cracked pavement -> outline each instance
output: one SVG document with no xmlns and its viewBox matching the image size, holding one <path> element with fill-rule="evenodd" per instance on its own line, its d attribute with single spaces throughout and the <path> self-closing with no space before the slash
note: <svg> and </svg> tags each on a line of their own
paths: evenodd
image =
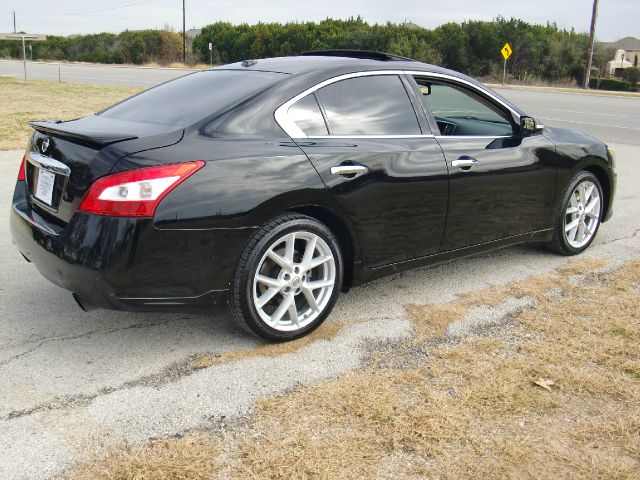
<svg viewBox="0 0 640 480">
<path fill-rule="evenodd" d="M 222 311 L 212 315 L 122 313 L 107 311 L 82 312 L 67 292 L 49 283 L 23 259 L 11 242 L 8 227 L 10 200 L 22 152 L 0 152 L 0 391 L 0 478 L 51 478 L 101 448 L 123 441 L 140 442 L 152 437 L 173 435 L 192 428 L 213 425 L 218 419 L 248 416 L 256 399 L 310 383 L 356 368 L 366 355 L 367 342 L 393 342 L 411 334 L 411 325 L 404 313 L 403 304 L 444 302 L 470 291 L 551 271 L 568 260 L 531 245 L 487 253 L 431 268 L 422 268 L 377 281 L 343 295 L 328 322 L 350 322 L 332 339 L 315 341 L 294 352 L 274 357 L 256 357 L 237 360 L 194 371 L 188 361 L 199 353 L 216 354 L 259 347 L 263 343 L 237 329 Z M 619 263 L 640 255 L 640 145 L 612 144 L 617 156 L 618 186 L 613 220 L 603 225 L 592 247 L 583 255 Z M 482 318 L 493 318 L 482 313 L 453 328 L 451 334 L 462 335 L 481 327 Z"/>
</svg>

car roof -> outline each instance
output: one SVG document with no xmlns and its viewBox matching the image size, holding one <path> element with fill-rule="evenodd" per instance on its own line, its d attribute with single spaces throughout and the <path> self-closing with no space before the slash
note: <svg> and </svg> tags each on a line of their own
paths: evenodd
<svg viewBox="0 0 640 480">
<path fill-rule="evenodd" d="M 304 53 L 300 55 L 247 60 L 212 68 L 207 71 L 226 70 L 242 70 L 246 71 L 279 73 L 292 80 L 298 77 L 306 77 L 306 88 L 323 80 L 344 74 L 369 71 L 394 70 L 418 71 L 427 74 L 432 73 L 445 75 L 451 78 L 455 78 L 476 86 L 482 91 L 497 99 L 512 111 L 521 116 L 525 114 L 522 110 L 493 90 L 475 79 L 459 72 L 434 65 L 386 53 L 357 50 L 324 50 Z"/>
<path fill-rule="evenodd" d="M 325 70 L 332 70 L 338 68 L 351 69 L 355 71 L 378 70 L 418 70 L 428 72 L 444 73 L 460 77 L 465 77 L 457 72 L 440 67 L 413 60 L 390 56 L 388 59 L 362 58 L 351 56 L 341 56 L 334 54 L 322 55 L 322 52 L 312 52 L 313 55 L 306 54 L 294 56 L 279 57 L 251 60 L 224 65 L 214 69 L 244 69 L 248 70 L 277 72 L 292 75 Z"/>
</svg>

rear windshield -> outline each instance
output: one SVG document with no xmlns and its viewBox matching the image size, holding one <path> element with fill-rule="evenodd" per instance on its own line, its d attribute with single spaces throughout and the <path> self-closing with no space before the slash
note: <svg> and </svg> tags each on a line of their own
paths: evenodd
<svg viewBox="0 0 640 480">
<path fill-rule="evenodd" d="M 281 80 L 285 75 L 280 73 L 239 70 L 211 70 L 188 75 L 158 86 L 126 100 L 100 113 L 104 117 L 147 123 L 167 124 L 185 127 L 193 124 L 240 101 L 257 94 Z"/>
</svg>

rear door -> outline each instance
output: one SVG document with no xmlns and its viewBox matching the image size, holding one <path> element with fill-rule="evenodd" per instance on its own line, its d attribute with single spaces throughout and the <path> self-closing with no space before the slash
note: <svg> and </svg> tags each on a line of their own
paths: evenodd
<svg viewBox="0 0 640 480">
<path fill-rule="evenodd" d="M 427 76 L 415 76 L 416 90 L 420 93 L 427 113 L 437 132 L 436 138 L 444 152 L 450 171 L 448 219 L 443 244 L 443 252 L 549 228 L 556 183 L 555 148 L 543 135 L 521 136 L 520 130 L 508 108 L 474 88 L 451 80 L 445 81 Z"/>
<path fill-rule="evenodd" d="M 402 75 L 384 72 L 375 74 L 361 73 L 338 77 L 284 105 L 287 117 L 297 129 L 292 136 L 304 151 L 339 204 L 351 219 L 358 233 L 365 265 L 374 267 L 432 254 L 440 249 L 445 224 L 448 192 L 447 167 L 442 151 L 424 120 L 416 114 L 416 108 L 420 108 L 408 82 Z"/>
</svg>

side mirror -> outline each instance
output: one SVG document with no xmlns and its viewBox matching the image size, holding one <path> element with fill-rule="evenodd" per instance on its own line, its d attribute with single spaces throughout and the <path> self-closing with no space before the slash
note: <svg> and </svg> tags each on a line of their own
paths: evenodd
<svg viewBox="0 0 640 480">
<path fill-rule="evenodd" d="M 526 116 L 522 116 L 520 120 L 520 124 L 521 132 L 522 136 L 529 136 L 542 131 L 544 127 L 542 124 L 537 124 L 534 118 Z"/>
<path fill-rule="evenodd" d="M 420 91 L 422 95 L 430 95 L 431 93 L 431 86 L 427 84 L 419 84 L 418 86 Z"/>
</svg>

